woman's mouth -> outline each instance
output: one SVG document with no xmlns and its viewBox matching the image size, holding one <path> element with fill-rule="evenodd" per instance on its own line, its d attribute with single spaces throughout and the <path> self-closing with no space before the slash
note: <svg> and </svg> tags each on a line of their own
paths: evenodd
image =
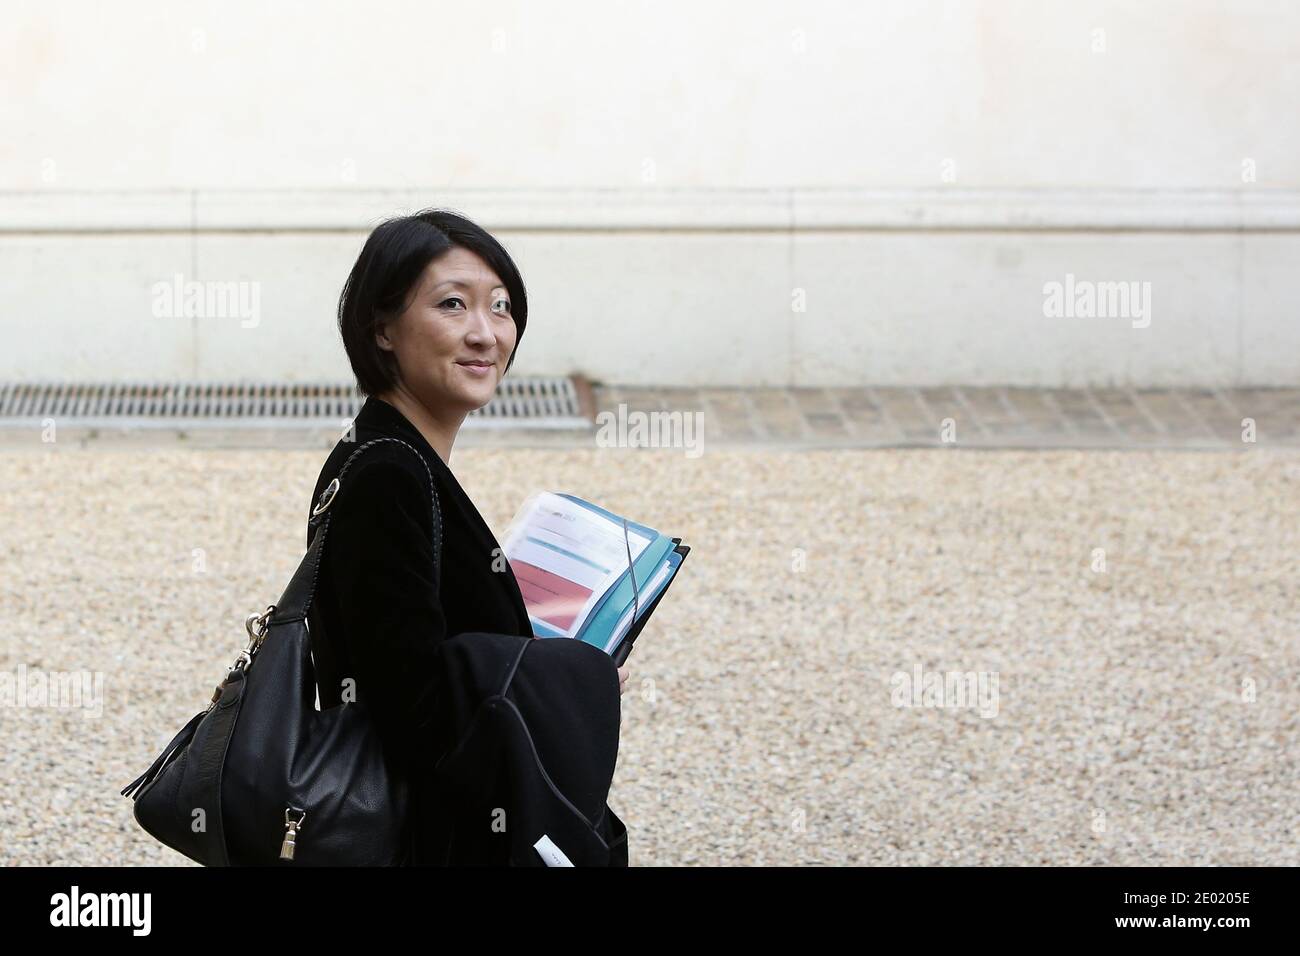
<svg viewBox="0 0 1300 956">
<path fill-rule="evenodd" d="M 486 377 L 494 366 L 489 363 L 483 364 L 458 362 L 457 364 L 476 377 Z"/>
</svg>

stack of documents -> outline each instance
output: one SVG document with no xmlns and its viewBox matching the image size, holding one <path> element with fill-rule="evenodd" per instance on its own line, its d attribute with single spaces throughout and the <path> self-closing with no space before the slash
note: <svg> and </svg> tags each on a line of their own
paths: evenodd
<svg viewBox="0 0 1300 956">
<path fill-rule="evenodd" d="M 503 548 L 521 590 L 536 638 L 564 637 L 582 640 L 610 654 L 621 666 L 637 636 L 691 548 L 645 525 L 634 523 L 575 496 L 539 491 L 525 501 L 506 532 Z"/>
</svg>

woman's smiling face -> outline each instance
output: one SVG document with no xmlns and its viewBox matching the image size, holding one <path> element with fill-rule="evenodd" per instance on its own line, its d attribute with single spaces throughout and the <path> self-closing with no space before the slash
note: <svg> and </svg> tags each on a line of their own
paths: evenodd
<svg viewBox="0 0 1300 956">
<path fill-rule="evenodd" d="M 516 343 L 517 333 L 507 289 L 489 265 L 477 254 L 456 245 L 429 263 L 421 275 L 403 314 L 375 331 L 379 346 L 394 353 L 403 386 L 429 408 L 470 412 L 490 402 Z"/>
</svg>

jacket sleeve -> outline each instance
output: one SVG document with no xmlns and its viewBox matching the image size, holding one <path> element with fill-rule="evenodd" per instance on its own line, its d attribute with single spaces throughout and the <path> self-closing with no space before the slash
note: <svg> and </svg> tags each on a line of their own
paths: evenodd
<svg viewBox="0 0 1300 956">
<path fill-rule="evenodd" d="M 432 542 L 432 505 L 427 480 L 392 460 L 376 459 L 350 471 L 329 528 L 323 561 L 338 596 L 348 658 L 355 682 L 355 697 L 372 719 L 388 753 L 410 768 L 421 755 L 428 756 L 429 726 L 434 720 L 434 682 L 439 646 L 446 638 L 446 623 L 438 592 L 438 572 Z"/>
</svg>

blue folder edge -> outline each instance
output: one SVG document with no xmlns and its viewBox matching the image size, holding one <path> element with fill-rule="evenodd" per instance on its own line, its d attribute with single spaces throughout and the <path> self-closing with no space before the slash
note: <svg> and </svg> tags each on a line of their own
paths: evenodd
<svg viewBox="0 0 1300 956">
<path fill-rule="evenodd" d="M 621 594 L 611 596 L 612 608 L 607 604 L 600 618 L 593 618 L 577 637 L 604 651 L 609 643 L 615 626 L 636 605 L 638 610 L 628 625 L 628 632 L 649 610 L 650 606 L 676 573 L 682 559 L 680 553 L 670 549 L 659 563 L 651 578 L 657 577 L 666 565 L 667 571 L 653 589 L 640 588 L 639 599 L 626 578 L 618 587 Z M 666 543 L 672 543 L 670 538 Z"/>
<path fill-rule="evenodd" d="M 681 544 L 681 538 L 671 538 L 675 546 L 672 553 L 678 556 L 675 566 L 671 571 L 666 582 L 638 617 L 620 643 L 611 655 L 616 665 L 621 666 L 630 654 L 635 640 L 668 589 L 668 585 L 675 580 L 682 564 L 691 550 L 690 546 Z"/>
<path fill-rule="evenodd" d="M 633 586 L 630 572 L 625 571 L 614 586 L 605 593 L 593 608 L 587 620 L 574 637 L 599 646 L 603 651 L 618 621 L 636 601 L 636 590 Z M 652 541 L 635 563 L 638 587 L 643 587 L 657 575 L 672 552 L 673 542 L 664 536 Z M 645 604 L 650 598 L 643 596 L 641 604 Z"/>
<path fill-rule="evenodd" d="M 614 586 L 609 589 L 592 609 L 586 622 L 574 638 L 599 646 L 603 650 L 612 628 L 635 601 L 630 572 L 625 571 Z M 649 543 L 633 564 L 639 581 L 651 579 L 658 572 L 672 548 L 674 541 L 651 527 L 628 520 L 628 529 L 637 531 L 649 539 Z M 562 497 L 605 517 L 618 525 L 624 518 L 573 494 L 557 493 Z M 598 640 L 588 640 L 591 631 L 598 635 Z M 670 577 L 676 570 L 670 569 Z"/>
</svg>

